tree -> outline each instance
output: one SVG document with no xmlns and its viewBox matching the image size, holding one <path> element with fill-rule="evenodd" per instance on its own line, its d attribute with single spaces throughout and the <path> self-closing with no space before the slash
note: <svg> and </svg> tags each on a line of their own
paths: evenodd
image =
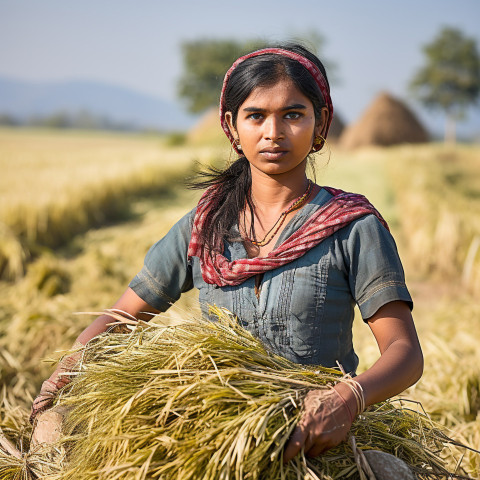
<svg viewBox="0 0 480 480">
<path fill-rule="evenodd" d="M 187 41 L 182 44 L 184 71 L 179 81 L 178 91 L 179 97 L 186 100 L 189 111 L 193 113 L 198 113 L 214 105 L 218 105 L 223 79 L 227 69 L 238 57 L 249 52 L 263 47 L 265 43 L 258 40 L 251 40 L 244 42 L 239 42 L 232 40 L 215 40 L 207 39 L 203 40 Z"/>
<path fill-rule="evenodd" d="M 426 58 L 426 63 L 416 74 L 410 83 L 410 87 L 415 96 L 428 108 L 444 110 L 446 116 L 445 141 L 454 142 L 456 121 L 464 117 L 468 107 L 474 105 L 479 97 L 480 91 L 480 59 L 475 40 L 464 36 L 460 30 L 445 26 L 431 43 L 424 46 L 424 51 Z"/>
</svg>

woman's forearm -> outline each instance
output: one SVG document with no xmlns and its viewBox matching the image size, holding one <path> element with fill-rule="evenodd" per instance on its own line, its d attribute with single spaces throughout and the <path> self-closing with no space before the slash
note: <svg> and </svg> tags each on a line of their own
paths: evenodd
<svg viewBox="0 0 480 480">
<path fill-rule="evenodd" d="M 104 332 L 108 329 L 108 325 L 115 321 L 112 317 L 105 314 L 98 317 L 87 327 L 81 332 L 76 341 L 82 344 L 82 345 L 86 345 L 88 342 L 90 340 L 96 336 Z"/>
<path fill-rule="evenodd" d="M 400 340 L 391 344 L 372 367 L 355 377 L 355 381 L 359 383 L 363 391 L 366 406 L 383 401 L 400 393 L 418 381 L 422 374 L 423 370 L 423 356 L 420 348 L 416 348 L 407 342 Z M 358 404 L 351 386 L 340 381 L 335 388 L 347 402 L 351 412 L 357 412 Z"/>
<path fill-rule="evenodd" d="M 395 301 L 387 304 L 380 308 L 376 314 L 368 321 L 370 327 L 377 341 L 380 350 L 381 356 L 369 369 L 354 378 L 362 387 L 366 405 L 370 405 L 387 399 L 400 393 L 420 379 L 423 372 L 423 356 L 411 314 L 407 304 L 401 301 Z M 346 399 L 351 408 L 356 408 L 355 396 L 348 385 L 341 383 L 335 387 Z"/>
<path fill-rule="evenodd" d="M 158 313 L 158 310 L 156 310 L 145 302 L 131 289 L 127 287 L 127 289 L 117 302 L 113 305 L 112 309 L 125 312 L 128 315 L 147 321 L 152 318 L 152 314 Z M 96 336 L 104 332 L 108 329 L 109 324 L 114 323 L 115 319 L 107 314 L 105 314 L 98 317 L 78 336 L 77 341 L 84 345 L 90 340 Z"/>
<path fill-rule="evenodd" d="M 382 401 L 400 393 L 418 381 L 423 373 L 423 356 L 420 348 L 404 340 L 398 340 L 391 344 L 383 353 L 373 366 L 356 377 L 355 379 L 363 388 L 365 399 L 365 404 L 368 405 Z"/>
</svg>

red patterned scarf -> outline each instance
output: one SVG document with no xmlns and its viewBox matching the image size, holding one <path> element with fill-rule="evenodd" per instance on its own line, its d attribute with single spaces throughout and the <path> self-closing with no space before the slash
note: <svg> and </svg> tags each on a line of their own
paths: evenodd
<svg viewBox="0 0 480 480">
<path fill-rule="evenodd" d="M 203 280 L 207 283 L 221 286 L 238 285 L 244 282 L 248 278 L 285 265 L 300 257 L 331 235 L 351 222 L 365 215 L 372 214 L 378 218 L 384 227 L 388 229 L 388 225 L 377 210 L 373 206 L 363 195 L 345 192 L 341 190 L 329 187 L 322 187 L 334 197 L 309 217 L 302 226 L 280 245 L 272 251 L 265 257 L 247 258 L 230 261 L 223 255 L 224 246 L 223 241 L 216 243 L 211 256 L 209 250 L 200 241 L 199 232 L 203 229 L 207 213 L 214 203 L 214 187 L 210 187 L 203 195 L 199 202 L 194 219 L 191 238 L 188 250 L 188 257 L 199 257 Z"/>
</svg>

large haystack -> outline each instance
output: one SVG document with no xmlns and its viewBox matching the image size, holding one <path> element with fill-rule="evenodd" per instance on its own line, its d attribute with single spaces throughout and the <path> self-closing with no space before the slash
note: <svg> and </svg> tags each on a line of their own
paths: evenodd
<svg viewBox="0 0 480 480">
<path fill-rule="evenodd" d="M 383 92 L 371 104 L 357 122 L 346 128 L 339 141 L 341 146 L 347 148 L 355 148 L 368 145 L 377 145 L 386 146 L 407 143 L 421 143 L 429 141 L 429 136 L 426 130 L 419 121 L 411 110 L 402 102 L 387 93 Z"/>
</svg>

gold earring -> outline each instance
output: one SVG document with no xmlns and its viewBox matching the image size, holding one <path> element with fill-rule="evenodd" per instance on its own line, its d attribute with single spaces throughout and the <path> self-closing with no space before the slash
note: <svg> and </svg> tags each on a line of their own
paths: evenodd
<svg viewBox="0 0 480 480">
<path fill-rule="evenodd" d="M 314 138 L 313 146 L 312 147 L 312 151 L 315 152 L 319 151 L 324 146 L 326 142 L 325 138 L 321 135 L 319 135 Z"/>
<path fill-rule="evenodd" d="M 240 142 L 240 140 L 241 139 L 237 138 L 236 137 L 234 141 L 236 146 L 239 151 L 243 151 L 242 150 Z"/>
</svg>

